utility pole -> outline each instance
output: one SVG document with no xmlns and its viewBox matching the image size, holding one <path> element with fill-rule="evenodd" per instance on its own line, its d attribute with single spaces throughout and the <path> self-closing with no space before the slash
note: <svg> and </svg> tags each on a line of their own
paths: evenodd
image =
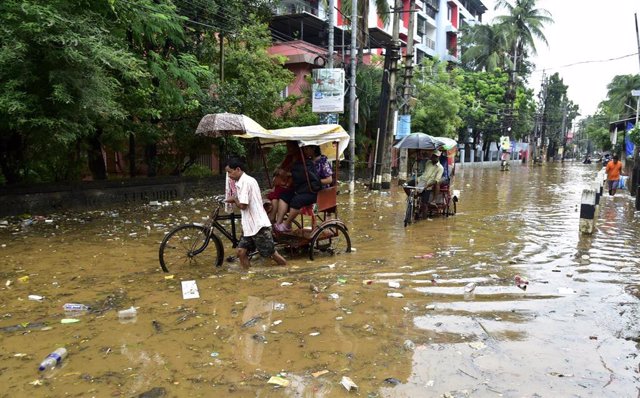
<svg viewBox="0 0 640 398">
<path fill-rule="evenodd" d="M 389 189 L 391 185 L 391 151 L 393 140 L 393 129 L 396 120 L 397 100 L 396 84 L 398 68 L 398 62 L 400 59 L 400 52 L 401 46 L 399 38 L 400 22 L 400 17 L 403 10 L 403 0 L 394 0 L 394 12 L 392 36 L 391 50 L 391 60 L 389 80 L 389 106 L 384 150 L 383 154 L 382 175 L 381 189 Z"/>
<path fill-rule="evenodd" d="M 414 30 L 416 17 L 415 0 L 410 0 L 409 5 L 409 13 L 408 34 L 407 43 L 404 66 L 403 103 L 401 111 L 401 115 L 410 115 L 410 102 L 412 91 L 413 63 L 414 55 L 413 45 L 414 37 Z M 399 180 L 403 182 L 407 180 L 407 167 L 408 149 L 400 149 L 399 164 Z"/>
<path fill-rule="evenodd" d="M 357 0 L 352 0 L 351 33 L 350 64 L 351 64 L 350 83 L 350 96 L 349 100 L 350 108 L 350 115 L 349 128 L 350 142 L 349 183 L 349 192 L 353 194 L 355 187 L 355 127 L 358 110 L 356 104 L 356 69 L 357 47 Z"/>
<path fill-rule="evenodd" d="M 334 15 L 335 3 L 334 5 L 335 0 L 329 0 L 328 8 L 327 13 L 328 41 L 328 50 L 327 67 L 331 69 L 333 66 L 334 40 L 334 30 L 333 26 L 334 22 Z"/>
<path fill-rule="evenodd" d="M 394 0 L 393 16 L 392 40 L 386 49 L 381 92 L 381 103 L 378 120 L 378 126 L 372 178 L 371 185 L 371 189 L 375 190 L 386 189 L 390 188 L 390 161 L 392 136 L 392 130 L 389 129 L 389 125 L 393 126 L 393 122 L 389 120 L 393 114 L 391 105 L 395 100 L 395 84 L 400 45 L 399 38 L 399 33 L 400 13 L 402 9 L 402 0 Z"/>
<path fill-rule="evenodd" d="M 566 123 L 567 110 L 567 106 L 566 97 L 563 101 L 562 115 L 561 130 L 562 135 L 563 139 L 563 151 L 561 159 L 562 162 L 564 162 L 565 158 L 567 140 Z"/>
</svg>

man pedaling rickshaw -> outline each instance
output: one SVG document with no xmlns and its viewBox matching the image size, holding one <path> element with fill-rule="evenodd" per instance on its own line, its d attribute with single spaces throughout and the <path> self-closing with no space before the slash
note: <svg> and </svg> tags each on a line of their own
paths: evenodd
<svg viewBox="0 0 640 398">
<path fill-rule="evenodd" d="M 416 186 L 422 189 L 421 196 L 421 205 L 419 210 L 419 214 L 424 214 L 426 211 L 429 205 L 436 206 L 435 200 L 438 196 L 440 192 L 440 184 L 442 180 L 444 169 L 439 160 L 441 153 L 439 150 L 434 150 L 430 157 L 430 161 L 425 164 L 424 172 L 417 177 Z M 407 190 L 404 191 L 409 194 Z"/>
</svg>

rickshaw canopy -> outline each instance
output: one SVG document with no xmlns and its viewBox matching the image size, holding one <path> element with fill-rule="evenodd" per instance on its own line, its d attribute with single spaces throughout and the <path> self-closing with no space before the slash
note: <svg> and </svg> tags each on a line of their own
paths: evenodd
<svg viewBox="0 0 640 398">
<path fill-rule="evenodd" d="M 258 139 L 261 144 L 271 144 L 286 141 L 298 141 L 300 146 L 315 145 L 320 146 L 322 153 L 331 160 L 336 160 L 336 142 L 337 144 L 337 155 L 340 159 L 349 142 L 349 135 L 339 124 L 329 124 L 294 127 L 270 130 L 264 128 L 247 116 L 228 113 L 219 113 L 217 114 L 208 114 L 202 118 L 196 130 L 196 134 L 215 138 L 234 135 L 244 139 Z"/>
</svg>

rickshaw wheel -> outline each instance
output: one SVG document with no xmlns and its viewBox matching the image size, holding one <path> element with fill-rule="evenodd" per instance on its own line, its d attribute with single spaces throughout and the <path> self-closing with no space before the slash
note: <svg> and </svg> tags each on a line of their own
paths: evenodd
<svg viewBox="0 0 640 398">
<path fill-rule="evenodd" d="M 224 253 L 222 243 L 218 237 L 212 234 L 209 237 L 209 230 L 203 226 L 191 224 L 179 226 L 175 228 L 164 237 L 159 249 L 159 258 L 160 264 L 164 272 L 174 272 L 182 270 L 188 267 L 201 265 L 206 267 L 211 265 L 220 266 L 222 265 Z M 213 246 L 209 244 L 213 242 Z"/>
<path fill-rule="evenodd" d="M 415 211 L 414 209 L 413 200 L 408 200 L 407 202 L 407 206 L 404 221 L 404 227 L 405 227 L 409 224 L 413 223 Z"/>
<path fill-rule="evenodd" d="M 314 237 L 310 243 L 309 250 L 309 258 L 312 260 L 319 257 L 338 255 L 345 253 L 351 252 L 351 243 L 349 235 L 345 227 L 339 224 L 331 223 L 323 226 L 315 233 Z"/>
</svg>

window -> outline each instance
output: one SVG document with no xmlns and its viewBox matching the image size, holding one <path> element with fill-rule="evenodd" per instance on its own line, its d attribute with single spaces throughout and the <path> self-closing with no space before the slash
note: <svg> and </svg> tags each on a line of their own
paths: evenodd
<svg viewBox="0 0 640 398">
<path fill-rule="evenodd" d="M 285 99 L 287 98 L 289 94 L 288 93 L 288 88 L 290 87 L 286 86 L 280 93 L 280 97 L 283 99 Z"/>
</svg>

